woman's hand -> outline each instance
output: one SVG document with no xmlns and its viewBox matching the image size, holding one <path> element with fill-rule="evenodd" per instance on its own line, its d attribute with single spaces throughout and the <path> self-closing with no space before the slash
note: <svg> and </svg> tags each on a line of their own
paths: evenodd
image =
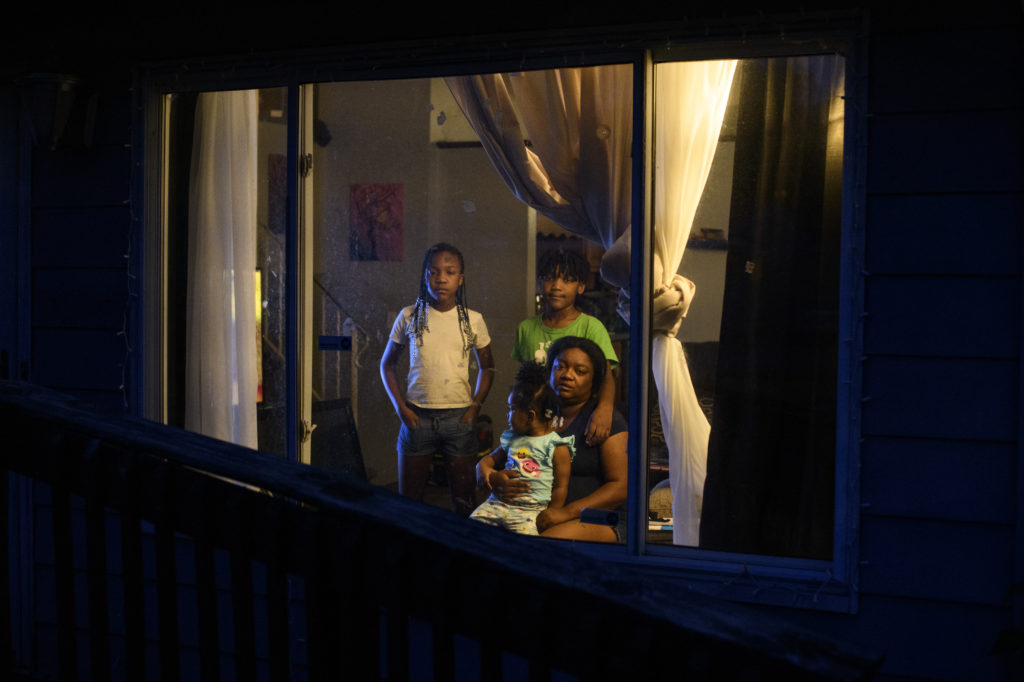
<svg viewBox="0 0 1024 682">
<path fill-rule="evenodd" d="M 530 490 L 530 483 L 526 480 L 521 480 L 521 474 L 516 470 L 499 469 L 489 473 L 487 479 L 488 485 L 495 496 L 503 502 L 510 503 L 522 496 L 528 494 Z"/>
<path fill-rule="evenodd" d="M 542 533 L 550 527 L 572 520 L 577 517 L 564 507 L 554 508 L 549 507 L 541 512 L 536 519 L 537 528 L 539 533 Z"/>
</svg>

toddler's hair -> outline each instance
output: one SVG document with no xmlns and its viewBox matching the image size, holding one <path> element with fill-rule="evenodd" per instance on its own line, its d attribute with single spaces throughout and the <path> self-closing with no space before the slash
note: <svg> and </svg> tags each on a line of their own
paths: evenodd
<svg viewBox="0 0 1024 682">
<path fill-rule="evenodd" d="M 589 263 L 583 255 L 577 251 L 558 248 L 543 253 L 539 261 L 537 270 L 538 278 L 543 279 L 553 278 L 560 274 L 566 279 L 571 278 L 586 284 L 590 273 Z"/>
<path fill-rule="evenodd" d="M 533 410 L 542 421 L 549 422 L 560 417 L 560 403 L 557 395 L 548 382 L 549 373 L 543 364 L 530 361 L 521 364 L 516 373 L 515 380 L 510 392 L 512 406 L 523 411 Z"/>
<path fill-rule="evenodd" d="M 424 331 L 429 331 L 428 322 L 428 313 L 430 297 L 426 282 L 426 275 L 431 263 L 432 258 L 439 253 L 450 253 L 458 259 L 460 270 L 463 275 L 463 283 L 458 287 L 455 296 L 460 332 L 463 342 L 463 354 L 467 353 L 474 348 L 476 336 L 471 327 L 468 314 L 468 306 L 466 302 L 465 281 L 464 275 L 465 271 L 464 258 L 460 251 L 454 246 L 448 243 L 440 242 L 430 247 L 425 253 L 419 279 L 419 294 L 414 305 L 411 321 L 411 326 L 420 347 L 423 342 L 422 336 Z"/>
</svg>

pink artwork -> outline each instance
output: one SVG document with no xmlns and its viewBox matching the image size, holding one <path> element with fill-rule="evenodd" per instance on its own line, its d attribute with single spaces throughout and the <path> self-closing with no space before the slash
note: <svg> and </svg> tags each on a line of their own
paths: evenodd
<svg viewBox="0 0 1024 682">
<path fill-rule="evenodd" d="M 402 261 L 403 253 L 404 186 L 400 183 L 382 183 L 378 184 L 350 184 L 350 261 Z"/>
</svg>

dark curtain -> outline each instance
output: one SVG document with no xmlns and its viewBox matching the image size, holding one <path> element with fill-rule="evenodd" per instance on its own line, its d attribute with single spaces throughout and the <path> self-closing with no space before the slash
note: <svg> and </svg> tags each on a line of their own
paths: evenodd
<svg viewBox="0 0 1024 682">
<path fill-rule="evenodd" d="M 700 539 L 701 547 L 732 552 L 823 558 L 831 557 L 833 526 L 837 332 L 841 167 L 841 123 L 833 126 L 833 141 L 829 144 L 829 117 L 834 88 L 842 87 L 842 57 L 826 56 L 742 61 L 725 293 Z"/>
</svg>

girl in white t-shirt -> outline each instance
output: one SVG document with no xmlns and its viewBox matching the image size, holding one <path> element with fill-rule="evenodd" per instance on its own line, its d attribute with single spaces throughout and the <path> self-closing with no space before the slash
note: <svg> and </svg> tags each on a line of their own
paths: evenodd
<svg viewBox="0 0 1024 682">
<path fill-rule="evenodd" d="M 402 423 L 398 439 L 399 492 L 404 495 L 421 501 L 434 453 L 445 454 L 452 510 L 466 516 L 475 508 L 475 468 L 479 448 L 475 427 L 476 418 L 492 384 L 494 367 L 486 325 L 481 315 L 466 306 L 463 256 L 455 246 L 440 242 L 429 248 L 424 256 L 419 295 L 414 305 L 405 307 L 396 318 L 379 366 L 384 386 Z M 399 357 L 405 346 L 409 346 L 410 364 L 405 397 L 400 390 L 396 370 Z M 474 353 L 478 370 L 474 389 L 470 387 L 470 352 Z"/>
</svg>

